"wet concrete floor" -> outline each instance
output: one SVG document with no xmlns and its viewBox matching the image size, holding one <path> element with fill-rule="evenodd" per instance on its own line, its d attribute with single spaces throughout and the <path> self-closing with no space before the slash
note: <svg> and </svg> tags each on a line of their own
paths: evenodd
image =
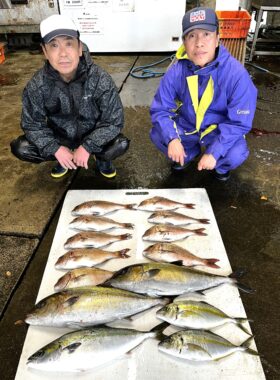
<svg viewBox="0 0 280 380">
<path fill-rule="evenodd" d="M 199 188 L 205 188 L 210 199 L 232 268 L 245 268 L 247 273 L 243 281 L 257 291 L 251 295 L 240 293 L 248 318 L 254 320 L 251 324 L 267 380 L 280 379 L 279 348 L 279 286 L 280 196 L 279 188 L 280 152 L 279 98 L 280 80 L 277 76 L 262 72 L 250 66 L 248 68 L 259 91 L 258 106 L 254 123 L 255 132 L 248 135 L 248 142 L 251 153 L 245 164 L 234 172 L 228 183 L 217 183 L 208 172 L 197 172 L 195 162 L 187 170 L 177 173 L 172 172 L 169 164 L 150 142 L 148 133 L 151 126 L 149 115 L 149 106 L 160 79 L 155 78 L 142 80 L 132 78 L 129 74 L 130 68 L 162 59 L 163 55 L 93 55 L 93 59 L 110 73 L 117 84 L 125 109 L 125 133 L 131 140 L 131 146 L 126 155 L 116 160 L 118 175 L 114 180 L 106 180 L 96 172 L 92 160 L 88 171 L 80 169 L 59 180 L 53 180 L 49 175 L 52 163 L 37 165 L 18 161 L 10 154 L 9 142 L 20 133 L 20 96 L 25 83 L 43 62 L 42 54 L 30 54 L 27 50 L 7 54 L 7 59 L 0 67 L 0 106 L 1 124 L 0 161 L 1 174 L 0 217 L 0 308 L 1 312 L 0 331 L 1 340 L 0 351 L 0 366 L 1 380 L 13 380 L 28 326 L 15 323 L 24 317 L 34 304 L 54 235 L 66 190 L 74 189 Z M 275 72 L 279 70 L 279 58 L 264 58 L 255 62 Z M 167 68 L 168 62 L 162 65 Z"/>
</svg>

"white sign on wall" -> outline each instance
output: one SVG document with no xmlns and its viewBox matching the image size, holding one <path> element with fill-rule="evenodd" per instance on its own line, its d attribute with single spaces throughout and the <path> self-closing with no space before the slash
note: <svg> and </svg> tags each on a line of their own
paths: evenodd
<svg viewBox="0 0 280 380">
<path fill-rule="evenodd" d="M 113 0 L 113 11 L 116 12 L 134 12 L 135 10 L 135 0 Z"/>
</svg>

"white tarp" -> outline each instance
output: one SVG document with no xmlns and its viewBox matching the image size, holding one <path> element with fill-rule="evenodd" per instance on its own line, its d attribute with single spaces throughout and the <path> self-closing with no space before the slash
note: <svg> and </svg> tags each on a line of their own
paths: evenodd
<svg viewBox="0 0 280 380">
<path fill-rule="evenodd" d="M 109 363 L 105 366 L 97 368 L 90 372 L 61 374 L 44 372 L 30 369 L 26 366 L 27 358 L 45 345 L 69 330 L 52 328 L 30 326 L 28 331 L 17 371 L 16 380 L 49 380 L 57 378 L 70 380 L 74 379 L 109 380 L 169 380 L 173 378 L 177 380 L 189 379 L 206 380 L 261 380 L 265 378 L 259 357 L 240 352 L 235 353 L 216 362 L 198 363 L 180 360 L 157 351 L 157 341 L 151 339 L 146 341 L 129 355 Z M 63 247 L 66 240 L 76 232 L 67 227 L 72 220 L 71 211 L 76 205 L 89 200 L 106 200 L 121 203 L 134 203 L 139 204 L 142 200 L 158 195 L 186 203 L 193 203 L 197 206 L 192 210 L 180 208 L 178 212 L 198 218 L 210 218 L 210 224 L 206 225 L 191 224 L 192 229 L 202 227 L 206 228 L 207 236 L 193 236 L 176 243 L 197 255 L 206 258 L 218 258 L 221 269 L 206 269 L 199 266 L 199 269 L 222 275 L 229 275 L 232 271 L 206 190 L 202 189 L 150 189 L 145 190 L 74 190 L 67 193 L 61 213 L 38 295 L 37 302 L 52 293 L 54 284 L 64 273 L 55 269 L 54 265 L 58 258 L 66 252 Z M 122 222 L 135 224 L 135 228 L 132 232 L 133 239 L 115 243 L 105 249 L 114 251 L 125 248 L 130 248 L 131 257 L 127 259 L 119 259 L 111 260 L 99 267 L 113 271 L 134 263 L 148 261 L 142 254 L 145 247 L 151 244 L 142 240 L 142 235 L 151 225 L 146 220 L 151 213 L 137 210 L 120 210 L 107 216 L 113 219 Z M 230 285 L 223 285 L 208 292 L 203 299 L 217 307 L 233 317 L 247 317 L 238 290 Z M 239 345 L 249 337 L 234 324 L 227 324 L 215 329 L 216 333 Z M 142 330 L 149 330 L 159 322 L 155 316 L 156 308 L 138 316 L 131 322 L 126 322 L 126 327 L 130 326 Z M 124 230 L 113 230 L 112 234 L 124 233 Z M 169 333 L 176 331 L 169 327 L 164 333 Z M 245 297 L 257 297 L 257 295 L 245 295 Z M 256 349 L 254 342 L 250 348 Z M 246 283 L 246 278 L 242 281 Z"/>
</svg>

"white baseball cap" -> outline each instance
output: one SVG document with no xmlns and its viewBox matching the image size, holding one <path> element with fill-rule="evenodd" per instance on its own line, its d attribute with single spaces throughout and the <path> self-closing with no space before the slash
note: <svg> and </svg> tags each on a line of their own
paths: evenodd
<svg viewBox="0 0 280 380">
<path fill-rule="evenodd" d="M 44 43 L 49 43 L 53 39 L 58 36 L 69 36 L 75 38 L 79 38 L 79 32 L 73 20 L 63 15 L 56 14 L 58 15 L 53 15 L 43 20 L 40 24 L 40 30 L 42 39 Z"/>
</svg>

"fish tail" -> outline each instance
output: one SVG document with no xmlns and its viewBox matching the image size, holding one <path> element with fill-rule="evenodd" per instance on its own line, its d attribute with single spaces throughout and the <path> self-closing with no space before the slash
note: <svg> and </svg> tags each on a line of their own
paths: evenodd
<svg viewBox="0 0 280 380">
<path fill-rule="evenodd" d="M 219 259 L 211 258 L 207 259 L 204 260 L 204 261 L 206 265 L 207 266 L 211 268 L 220 268 L 220 266 L 219 266 L 215 263 L 219 261 Z"/>
<path fill-rule="evenodd" d="M 135 225 L 131 223 L 124 223 L 123 226 L 124 228 L 129 229 L 134 229 L 134 227 Z"/>
<path fill-rule="evenodd" d="M 256 351 L 250 348 L 249 347 L 251 343 L 252 342 L 254 337 L 252 336 L 250 336 L 240 347 L 244 348 L 246 352 L 248 352 L 250 354 L 257 356 L 259 356 L 259 353 Z"/>
<path fill-rule="evenodd" d="M 129 209 L 136 209 L 137 205 L 138 204 L 128 204 L 124 206 L 126 207 L 124 208 Z"/>
<path fill-rule="evenodd" d="M 246 293 L 251 294 L 255 292 L 257 290 L 255 290 L 244 284 L 237 282 L 236 283 L 236 284 L 238 288 Z"/>
<path fill-rule="evenodd" d="M 126 253 L 130 251 L 130 249 L 122 249 L 124 250 L 120 250 L 118 253 L 119 257 L 122 258 L 127 258 L 131 256 Z"/>
<path fill-rule="evenodd" d="M 198 219 L 198 222 L 202 224 L 209 224 L 210 223 L 209 219 Z"/>
<path fill-rule="evenodd" d="M 205 236 L 208 235 L 204 232 L 205 230 L 205 228 L 201 228 L 193 230 L 196 234 L 201 236 Z"/>
<path fill-rule="evenodd" d="M 160 340 L 165 339 L 166 337 L 166 336 L 163 332 L 169 325 L 169 323 L 167 322 L 162 322 L 151 329 L 150 332 L 156 333 L 155 334 L 155 339 Z"/>
<path fill-rule="evenodd" d="M 120 236 L 120 240 L 128 240 L 132 238 L 132 235 L 130 234 L 123 234 L 121 235 Z"/>
<path fill-rule="evenodd" d="M 251 337 L 253 336 L 243 325 L 242 323 L 249 321 L 248 319 L 244 318 L 235 318 L 235 321 L 238 323 L 236 323 L 239 328 L 244 332 Z"/>
<path fill-rule="evenodd" d="M 195 204 L 190 203 L 186 203 L 185 205 L 184 203 L 184 207 L 190 209 L 194 209 L 195 208 Z"/>
</svg>

